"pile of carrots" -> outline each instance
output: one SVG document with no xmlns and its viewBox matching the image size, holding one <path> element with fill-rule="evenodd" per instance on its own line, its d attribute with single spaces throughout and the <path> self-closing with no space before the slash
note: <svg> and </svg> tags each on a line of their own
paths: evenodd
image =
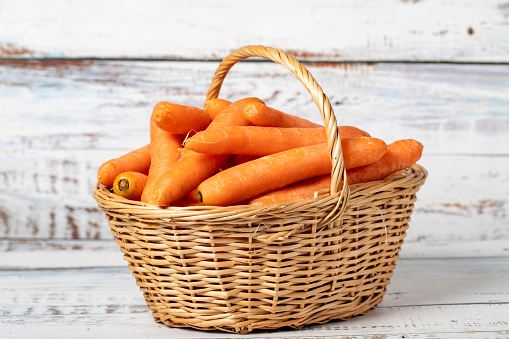
<svg viewBox="0 0 509 339">
<path fill-rule="evenodd" d="M 149 144 L 117 158 L 109 160 L 100 166 L 97 176 L 100 183 L 113 189 L 114 193 L 132 200 L 136 200 L 162 207 L 175 206 L 257 204 L 281 203 L 313 196 L 316 191 L 330 188 L 332 164 L 328 150 L 324 126 L 268 106 L 261 99 L 251 97 L 232 102 L 218 98 L 207 101 L 204 109 L 162 101 L 154 107 L 150 121 L 150 140 Z M 353 184 L 379 180 L 392 176 L 416 163 L 421 157 L 423 148 L 422 144 L 412 139 L 399 140 L 389 144 L 380 139 L 372 137 L 366 132 L 353 126 L 339 126 L 344 163 L 347 170 L 348 184 Z"/>
</svg>

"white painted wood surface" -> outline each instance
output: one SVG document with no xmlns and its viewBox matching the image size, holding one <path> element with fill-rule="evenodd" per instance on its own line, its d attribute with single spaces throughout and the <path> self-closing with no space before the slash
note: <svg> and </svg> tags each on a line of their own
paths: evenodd
<svg viewBox="0 0 509 339">
<path fill-rule="evenodd" d="M 41 1 L 21 0 L 17 1 L 1 0 L 0 5 L 0 56 L 36 57 L 181 58 L 220 58 L 233 48 L 249 44 L 260 44 L 292 51 L 296 56 L 315 59 L 348 60 L 405 60 L 483 62 L 508 62 L 509 6 L 505 0 L 436 0 L 348 1 L 262 0 L 254 1 L 154 0 L 150 1 L 120 0 L 100 1 L 70 0 Z"/>
<path fill-rule="evenodd" d="M 217 62 L 155 62 L 53 61 L 11 61 L 0 64 L 0 74 L 4 80 L 0 85 L 0 107 L 2 115 L 1 155 L 5 159 L 0 170 L 0 234 L 8 238 L 24 238 L 105 239 L 111 237 L 91 195 L 97 168 L 104 161 L 146 144 L 148 140 L 148 121 L 152 108 L 158 101 L 167 100 L 201 107 Z M 420 192 L 408 241 L 426 238 L 433 242 L 496 239 L 509 239 L 507 224 L 509 193 L 506 186 L 509 179 L 507 145 L 509 141 L 509 66 L 366 64 L 351 65 L 310 64 L 308 67 L 330 98 L 340 123 L 358 126 L 389 142 L 405 138 L 414 138 L 426 145 L 421 163 L 430 171 L 430 177 Z M 320 122 L 320 116 L 309 95 L 295 77 L 280 65 L 269 63 L 239 63 L 227 77 L 221 94 L 232 100 L 249 95 L 259 96 L 272 106 Z M 428 229 L 445 221 L 448 228 Z"/>
<path fill-rule="evenodd" d="M 258 1 L 253 3 L 228 1 L 123 1 L 93 2 L 80 0 L 41 2 L 0 0 L 0 338 L 110 337 L 243 338 L 432 338 L 509 338 L 509 170 L 509 8 L 505 0 L 469 1 L 450 0 L 352 1 Z M 431 174 L 420 192 L 397 268 L 383 302 L 366 316 L 293 330 L 255 332 L 245 336 L 169 328 L 154 322 L 91 194 L 97 168 L 103 161 L 148 143 L 148 118 L 155 103 L 163 100 L 201 106 L 217 63 L 233 49 L 248 44 L 263 44 L 283 49 L 303 60 L 328 95 L 341 125 L 356 125 L 387 141 L 413 137 L 426 145 L 421 163 Z M 232 100 L 254 94 L 273 107 L 320 122 L 319 113 L 301 84 L 281 66 L 270 63 L 240 62 L 227 77 L 220 96 Z"/>
<path fill-rule="evenodd" d="M 473 257 L 462 251 L 457 252 L 458 256 L 444 256 L 440 250 L 434 250 L 436 257 L 422 258 L 407 251 L 412 245 L 404 245 L 402 254 L 383 302 L 368 314 L 345 321 L 335 321 L 322 325 L 308 326 L 300 330 L 284 329 L 276 331 L 259 331 L 242 336 L 223 333 L 170 328 L 154 322 L 134 281 L 123 261 L 116 245 L 109 241 L 61 241 L 4 241 L 1 245 L 3 254 L 13 253 L 18 255 L 6 256 L 6 263 L 17 263 L 18 269 L 5 264 L 0 266 L 0 280 L 3 292 L 0 296 L 0 333 L 2 337 L 23 338 L 36 333 L 38 338 L 73 337 L 101 338 L 106 336 L 132 338 L 146 337 L 159 338 L 171 336 L 178 338 L 304 338 L 359 337 L 372 338 L 377 335 L 393 338 L 404 336 L 409 338 L 441 337 L 503 338 L 509 335 L 509 291 L 507 284 L 509 277 L 509 249 L 505 248 L 505 254 L 493 255 L 493 245 L 490 240 L 475 248 L 488 256 Z M 40 260 L 34 260 L 33 254 L 40 256 Z"/>
</svg>

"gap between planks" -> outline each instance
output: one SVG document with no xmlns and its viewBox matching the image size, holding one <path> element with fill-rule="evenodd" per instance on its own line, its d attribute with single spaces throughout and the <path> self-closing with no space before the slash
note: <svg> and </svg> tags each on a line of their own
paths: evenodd
<svg viewBox="0 0 509 339">
<path fill-rule="evenodd" d="M 293 56 L 301 63 L 311 65 L 332 64 L 330 65 L 353 64 L 368 64 L 372 65 L 381 64 L 413 64 L 417 65 L 421 64 L 425 65 L 429 64 L 440 65 L 469 65 L 492 66 L 505 66 L 509 65 L 509 61 L 483 61 L 469 60 L 465 61 L 455 60 L 416 60 L 396 59 L 392 60 L 376 59 L 350 59 L 341 60 L 322 58 L 318 59 L 302 58 Z M 166 58 L 148 57 L 146 58 L 134 57 L 43 57 L 0 57 L 0 63 L 12 61 L 17 62 L 46 62 L 44 61 L 53 62 L 121 62 L 192 62 L 215 63 L 219 63 L 223 60 L 219 58 Z M 274 63 L 264 59 L 253 58 L 242 60 L 243 63 Z"/>
</svg>

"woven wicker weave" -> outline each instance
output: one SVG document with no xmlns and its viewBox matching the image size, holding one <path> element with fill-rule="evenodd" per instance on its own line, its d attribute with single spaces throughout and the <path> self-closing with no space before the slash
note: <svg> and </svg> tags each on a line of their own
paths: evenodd
<svg viewBox="0 0 509 339">
<path fill-rule="evenodd" d="M 221 62 L 212 81 L 207 98 L 217 97 L 223 80 L 231 67 L 240 60 L 257 55 L 281 64 L 294 73 L 308 90 L 319 109 L 326 127 L 333 166 L 331 191 L 316 197 L 278 205 L 216 207 L 208 206 L 159 208 L 117 196 L 98 183 L 93 194 L 108 221 L 110 227 L 156 321 L 175 327 L 190 327 L 205 330 L 216 329 L 245 334 L 255 329 L 273 329 L 287 326 L 298 328 L 310 323 L 322 323 L 335 319 L 345 319 L 366 313 L 381 302 L 395 267 L 412 212 L 417 192 L 427 177 L 427 171 L 419 165 L 412 166 L 402 177 L 351 186 L 347 185 L 336 120 L 329 101 L 308 71 L 294 59 L 279 50 L 260 46 L 248 46 L 235 51 Z"/>
</svg>

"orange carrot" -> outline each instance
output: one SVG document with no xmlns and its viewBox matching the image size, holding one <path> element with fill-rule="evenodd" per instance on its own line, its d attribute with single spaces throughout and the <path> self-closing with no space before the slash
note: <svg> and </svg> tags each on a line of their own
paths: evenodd
<svg viewBox="0 0 509 339">
<path fill-rule="evenodd" d="M 349 138 L 341 139 L 341 143 L 343 154 L 344 165 L 346 169 L 348 169 L 371 164 L 381 159 L 385 155 L 387 148 L 386 143 L 381 139 L 369 137 L 353 137 Z"/>
<path fill-rule="evenodd" d="M 199 200 L 198 199 L 197 188 L 196 188 L 190 192 L 184 197 L 181 199 L 184 201 L 193 202 L 197 202 L 198 204 Z"/>
<path fill-rule="evenodd" d="M 206 130 L 212 130 L 216 128 L 222 128 L 230 126 L 235 126 L 237 125 L 242 126 L 251 124 L 243 117 L 242 111 L 245 105 L 250 102 L 264 102 L 259 99 L 250 97 L 248 98 L 241 99 L 232 103 L 222 110 L 220 114 L 212 120 Z M 206 180 L 199 166 L 192 167 L 188 167 L 185 174 L 190 177 L 194 176 L 202 180 Z M 189 187 L 186 188 L 186 193 L 180 198 L 189 201 L 197 201 L 197 195 L 196 186 L 191 188 L 188 193 Z M 229 158 L 228 156 L 216 156 L 213 154 L 214 164 L 219 170 L 223 165 Z M 213 174 L 214 173 L 210 173 L 209 176 Z M 199 181 L 195 184 L 198 185 Z"/>
<path fill-rule="evenodd" d="M 254 160 L 258 158 L 257 156 L 253 156 L 241 154 L 236 154 L 238 155 L 234 155 L 232 159 L 234 164 L 237 165 L 250 161 Z"/>
<path fill-rule="evenodd" d="M 223 110 L 224 109 L 231 104 L 231 101 L 230 101 L 223 99 L 218 98 L 214 98 L 206 101 L 204 107 L 205 111 L 207 111 L 211 120 L 214 120 Z"/>
<path fill-rule="evenodd" d="M 224 170 L 207 179 L 198 186 L 197 191 L 199 201 L 206 205 L 231 205 L 248 200 L 259 195 L 312 177 L 330 173 L 332 168 L 330 156 L 325 143 L 317 145 L 301 147 L 259 158 Z"/>
<path fill-rule="evenodd" d="M 147 175 L 141 173 L 135 172 L 125 172 L 120 174 L 116 177 L 113 185 L 113 189 L 114 193 L 128 199 L 133 200 L 139 201 L 141 197 L 142 193 L 147 181 Z"/>
<path fill-rule="evenodd" d="M 254 156 L 242 154 L 236 154 L 227 159 L 221 167 L 221 170 L 227 169 L 227 168 L 231 167 L 259 158 L 258 156 Z"/>
<path fill-rule="evenodd" d="M 203 131 L 186 140 L 184 148 L 202 153 L 215 154 L 241 154 L 257 156 L 263 156 L 287 150 L 293 148 L 323 143 L 327 141 L 325 130 L 323 127 L 317 128 L 291 128 L 271 127 L 249 126 L 235 126 L 219 129 L 215 129 Z M 344 129 L 350 131 L 345 135 L 354 134 L 350 127 Z"/>
<path fill-rule="evenodd" d="M 417 141 L 410 139 L 396 141 L 388 145 L 386 153 L 381 159 L 374 163 L 364 166 L 347 170 L 348 184 L 353 184 L 367 182 L 382 179 L 393 173 L 409 167 L 416 163 L 421 157 L 423 149 L 423 145 Z"/>
<path fill-rule="evenodd" d="M 198 152 L 213 154 L 242 154 L 258 156 L 272 154 L 292 148 L 316 144 L 326 142 L 326 137 L 324 128 L 284 128 L 270 127 L 248 126 L 233 126 L 203 131 L 186 140 L 184 148 Z"/>
<path fill-rule="evenodd" d="M 312 197 L 316 191 L 327 189 L 331 187 L 331 178 L 329 174 L 308 179 L 277 190 L 271 191 L 260 195 L 250 200 L 248 204 L 252 205 L 271 204 L 283 203 L 300 199 Z"/>
<path fill-rule="evenodd" d="M 395 172 L 383 178 L 383 180 L 385 180 L 393 178 L 398 178 L 405 177 L 405 172 L 401 171 L 396 171 L 398 172 Z"/>
<path fill-rule="evenodd" d="M 244 109 L 243 113 L 245 118 L 253 124 L 253 125 L 271 127 L 281 127 L 294 128 L 298 127 L 303 128 L 323 127 L 323 126 L 312 122 L 306 119 L 298 117 L 294 115 L 288 114 L 268 106 L 262 103 L 249 103 Z"/>
<path fill-rule="evenodd" d="M 150 120 L 151 157 L 151 163 L 147 182 L 141 198 L 141 202 L 147 202 L 148 197 L 152 195 L 153 190 L 156 188 L 155 184 L 158 178 L 172 168 L 179 158 L 179 151 L 181 144 L 183 138 L 179 135 L 170 133 L 163 130 L 156 125 L 155 120 L 154 113 L 153 113 Z"/>
<path fill-rule="evenodd" d="M 155 107 L 153 112 L 157 126 L 166 131 L 175 134 L 186 134 L 193 131 L 197 132 L 206 129 L 211 120 L 207 111 L 193 106 L 182 105 L 166 102 L 159 102 Z"/>
<path fill-rule="evenodd" d="M 148 174 L 151 162 L 151 148 L 149 144 L 136 150 L 132 151 L 117 158 L 108 160 L 99 167 L 97 174 L 97 178 L 100 183 L 108 187 L 112 187 L 115 179 L 120 173 L 131 171 Z"/>
<path fill-rule="evenodd" d="M 370 134 L 356 127 L 352 126 L 338 126 L 338 128 L 341 138 L 358 137 L 362 136 L 366 137 L 370 137 Z"/>
<path fill-rule="evenodd" d="M 180 158 L 171 170 L 162 175 L 156 180 L 155 187 L 151 192 L 150 196 L 146 196 L 146 202 L 159 206 L 166 206 L 170 205 L 174 202 L 182 199 L 190 192 L 198 186 L 201 182 L 217 172 L 222 163 L 227 156 L 223 155 L 211 155 L 185 150 L 183 150 Z"/>
<path fill-rule="evenodd" d="M 228 156 L 226 160 L 221 164 L 220 169 L 221 170 L 223 170 L 237 165 L 234 160 L 234 157 L 232 156 Z M 205 152 L 204 154 L 206 154 Z"/>
<path fill-rule="evenodd" d="M 261 99 L 250 97 L 235 101 L 222 110 L 220 114 L 216 117 L 212 121 L 207 129 L 220 128 L 228 126 L 246 126 L 252 124 L 244 117 L 243 112 L 245 106 L 250 103 L 254 102 L 263 103 Z"/>
</svg>

